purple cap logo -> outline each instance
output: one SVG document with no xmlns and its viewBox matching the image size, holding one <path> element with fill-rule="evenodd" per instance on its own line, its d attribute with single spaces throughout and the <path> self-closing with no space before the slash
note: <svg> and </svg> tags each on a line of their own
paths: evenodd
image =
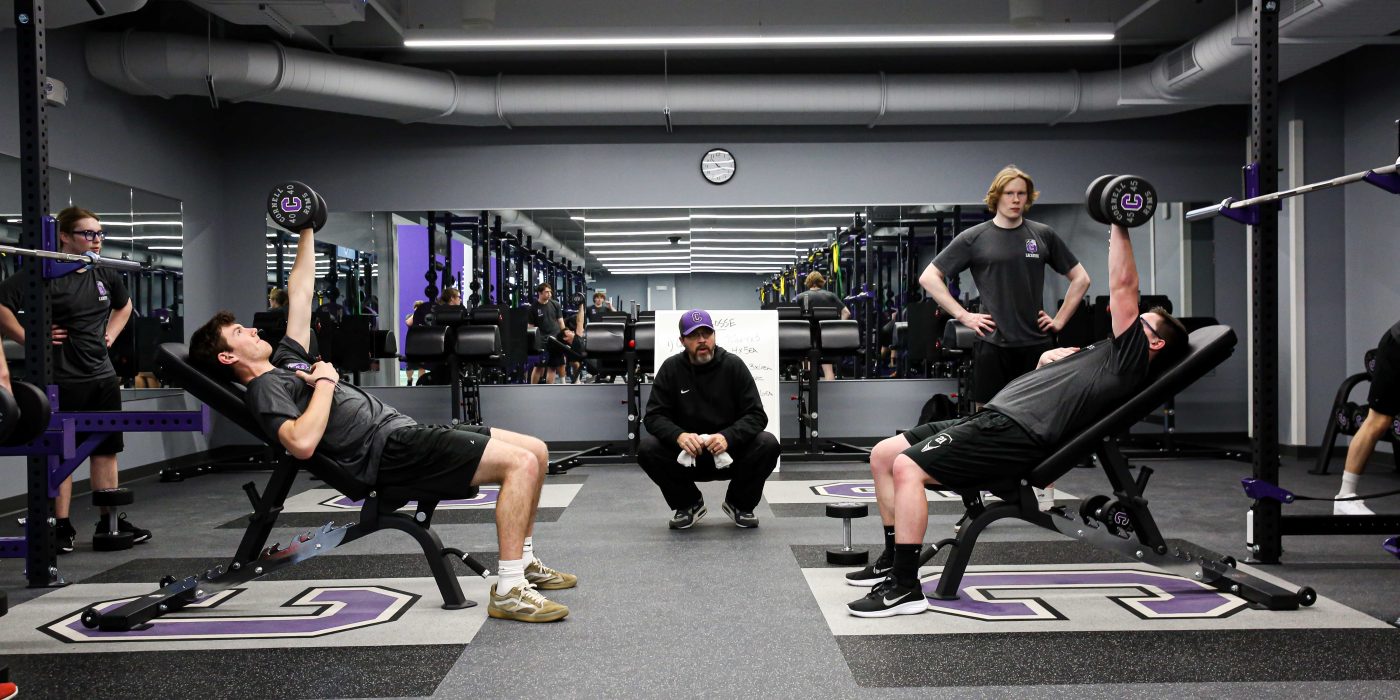
<svg viewBox="0 0 1400 700">
<path fill-rule="evenodd" d="M 1038 245 L 1034 239 L 1027 239 L 1025 248 L 1027 253 L 1033 254 L 1038 252 Z"/>
<path fill-rule="evenodd" d="M 1127 211 L 1139 211 L 1143 209 L 1144 203 L 1144 199 L 1141 194 L 1133 193 L 1126 193 L 1120 197 L 1120 204 L 1121 208 Z"/>
<path fill-rule="evenodd" d="M 703 327 L 713 330 L 713 322 L 709 313 L 703 310 L 696 309 L 685 312 L 682 316 L 679 325 L 681 335 L 686 336 Z"/>
</svg>

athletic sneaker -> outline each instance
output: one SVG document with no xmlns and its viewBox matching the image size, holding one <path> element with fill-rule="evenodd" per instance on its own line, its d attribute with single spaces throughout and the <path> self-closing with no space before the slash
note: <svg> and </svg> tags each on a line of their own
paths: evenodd
<svg viewBox="0 0 1400 700">
<path fill-rule="evenodd" d="M 574 575 L 560 572 L 545 565 L 537 559 L 533 559 L 526 567 L 524 574 L 526 579 L 536 588 L 544 590 L 556 590 L 574 588 L 578 578 Z"/>
<path fill-rule="evenodd" d="M 884 550 L 874 563 L 858 571 L 846 574 L 845 578 L 847 584 L 860 587 L 872 587 L 887 579 L 892 567 L 892 553 L 888 550 Z"/>
<path fill-rule="evenodd" d="M 1349 501 L 1334 501 L 1334 515 L 1374 515 L 1374 512 L 1366 506 L 1364 500 L 1353 500 Z M 1339 494 L 1339 497 L 1353 496 L 1356 494 L 1351 494 L 1343 495 Z"/>
<path fill-rule="evenodd" d="M 4 683 L 0 683 L 0 700 L 10 700 L 18 696 L 18 686 L 12 682 L 6 682 Z"/>
<path fill-rule="evenodd" d="M 726 501 L 722 505 L 723 512 L 734 521 L 737 527 L 744 528 L 756 528 L 759 524 L 758 518 L 750 511 L 739 511 Z"/>
<path fill-rule="evenodd" d="M 892 578 L 874 586 L 867 596 L 848 604 L 848 611 L 854 616 L 870 618 L 891 617 L 897 615 L 919 614 L 930 608 L 920 585 L 909 588 L 900 587 Z"/>
<path fill-rule="evenodd" d="M 72 525 L 70 521 L 59 521 L 54 528 L 54 534 L 59 554 L 71 553 L 75 550 L 76 530 Z"/>
<path fill-rule="evenodd" d="M 708 512 L 704 504 L 701 500 L 695 505 L 689 508 L 676 510 L 669 522 L 669 529 L 687 529 L 691 527 Z"/>
<path fill-rule="evenodd" d="M 133 544 L 142 543 L 151 539 L 152 533 L 148 530 L 137 527 L 128 520 L 126 513 L 123 512 L 118 515 L 118 530 L 121 532 L 128 532 L 133 534 Z M 96 523 L 95 533 L 100 534 L 108 532 L 108 524 L 105 516 Z"/>
<path fill-rule="evenodd" d="M 569 613 L 568 607 L 549 600 L 536 590 L 535 586 L 527 582 L 515 586 L 503 595 L 497 595 L 496 583 L 491 586 L 490 599 L 487 610 L 489 617 L 527 622 L 552 622 L 565 618 Z"/>
</svg>

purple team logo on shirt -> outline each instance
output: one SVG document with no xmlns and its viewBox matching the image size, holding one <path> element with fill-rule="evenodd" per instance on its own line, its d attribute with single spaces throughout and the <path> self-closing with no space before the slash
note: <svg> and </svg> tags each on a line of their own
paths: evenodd
<svg viewBox="0 0 1400 700">
<path fill-rule="evenodd" d="M 1033 254 L 1038 253 L 1038 245 L 1034 239 L 1027 239 L 1025 249 L 1028 254 Z"/>
<path fill-rule="evenodd" d="M 308 363 L 298 361 L 285 364 L 285 368 L 292 371 L 310 371 L 311 367 Z"/>
<path fill-rule="evenodd" d="M 97 290 L 99 294 L 99 300 L 106 300 L 108 297 L 108 293 L 107 289 L 104 284 L 102 280 L 97 280 L 96 283 Z"/>
</svg>

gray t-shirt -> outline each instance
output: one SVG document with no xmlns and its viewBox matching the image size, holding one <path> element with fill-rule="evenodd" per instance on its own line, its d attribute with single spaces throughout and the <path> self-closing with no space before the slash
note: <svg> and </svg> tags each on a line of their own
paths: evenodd
<svg viewBox="0 0 1400 700">
<path fill-rule="evenodd" d="M 1141 386 L 1148 376 L 1148 339 L 1140 321 L 1120 335 L 1085 347 L 1079 352 L 1018 377 L 996 394 L 985 406 L 1009 417 L 1035 439 L 1048 446 L 1057 445 L 1066 436 L 1077 432 L 1115 408 Z"/>
<path fill-rule="evenodd" d="M 44 281 L 43 285 L 49 294 L 52 323 L 68 330 L 68 339 L 60 345 L 51 346 L 51 365 L 54 381 L 65 384 L 117 376 L 104 339 L 111 312 L 125 306 L 130 298 L 120 273 L 108 268 L 91 268 L 82 272 L 75 272 Z M 18 316 L 22 310 L 24 289 L 39 269 L 37 265 L 26 264 L 24 268 L 0 284 L 0 302 Z"/>
<path fill-rule="evenodd" d="M 399 428 L 415 425 L 415 421 L 356 386 L 341 382 L 335 388 L 326 429 L 315 453 L 331 460 L 365 484 L 374 485 L 378 474 L 378 457 L 389 434 Z M 248 384 L 245 401 L 269 437 L 275 441 L 280 425 L 303 415 L 315 391 L 295 374 L 296 370 L 309 371 L 313 361 L 295 339 L 284 337 L 270 359 L 276 368 L 256 378 Z"/>
<path fill-rule="evenodd" d="M 533 302 L 532 307 L 531 323 L 538 327 L 540 332 L 546 336 L 555 337 L 561 333 L 562 329 L 559 320 L 563 314 L 561 308 L 556 300 L 552 300 L 542 303 L 537 300 Z"/>
<path fill-rule="evenodd" d="M 1044 286 L 1044 269 L 1046 265 L 1065 275 L 1078 264 L 1078 260 L 1050 226 L 1024 219 L 1016 229 L 1003 229 L 990 220 L 974 226 L 961 233 L 935 257 L 933 264 L 946 275 L 956 276 L 969 267 L 980 295 L 984 311 L 992 316 L 997 330 L 981 340 L 1003 347 L 1026 347 L 1044 343 L 1047 337 L 1037 326 L 1037 314 L 1043 308 Z"/>
<path fill-rule="evenodd" d="M 845 309 L 846 306 L 839 296 L 829 290 L 823 289 L 809 289 L 798 294 L 796 298 L 796 303 L 803 304 L 805 299 L 810 299 L 809 305 L 813 308 L 826 308 Z"/>
</svg>

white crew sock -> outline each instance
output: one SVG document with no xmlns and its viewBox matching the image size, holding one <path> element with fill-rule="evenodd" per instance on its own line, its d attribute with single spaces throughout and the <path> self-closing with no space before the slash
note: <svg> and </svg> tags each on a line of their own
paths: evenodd
<svg viewBox="0 0 1400 700">
<path fill-rule="evenodd" d="M 504 595 L 514 588 L 526 582 L 524 571 L 527 560 L 522 558 L 517 560 L 500 560 L 498 567 L 498 579 L 496 590 L 496 595 Z"/>
<path fill-rule="evenodd" d="M 534 561 L 538 561 L 538 557 L 534 555 L 533 544 L 533 538 L 531 536 L 525 538 L 523 546 L 523 560 L 528 564 Z"/>
<path fill-rule="evenodd" d="M 1350 496 L 1358 494 L 1356 491 L 1361 474 L 1344 471 L 1341 488 L 1337 496 Z"/>
</svg>

